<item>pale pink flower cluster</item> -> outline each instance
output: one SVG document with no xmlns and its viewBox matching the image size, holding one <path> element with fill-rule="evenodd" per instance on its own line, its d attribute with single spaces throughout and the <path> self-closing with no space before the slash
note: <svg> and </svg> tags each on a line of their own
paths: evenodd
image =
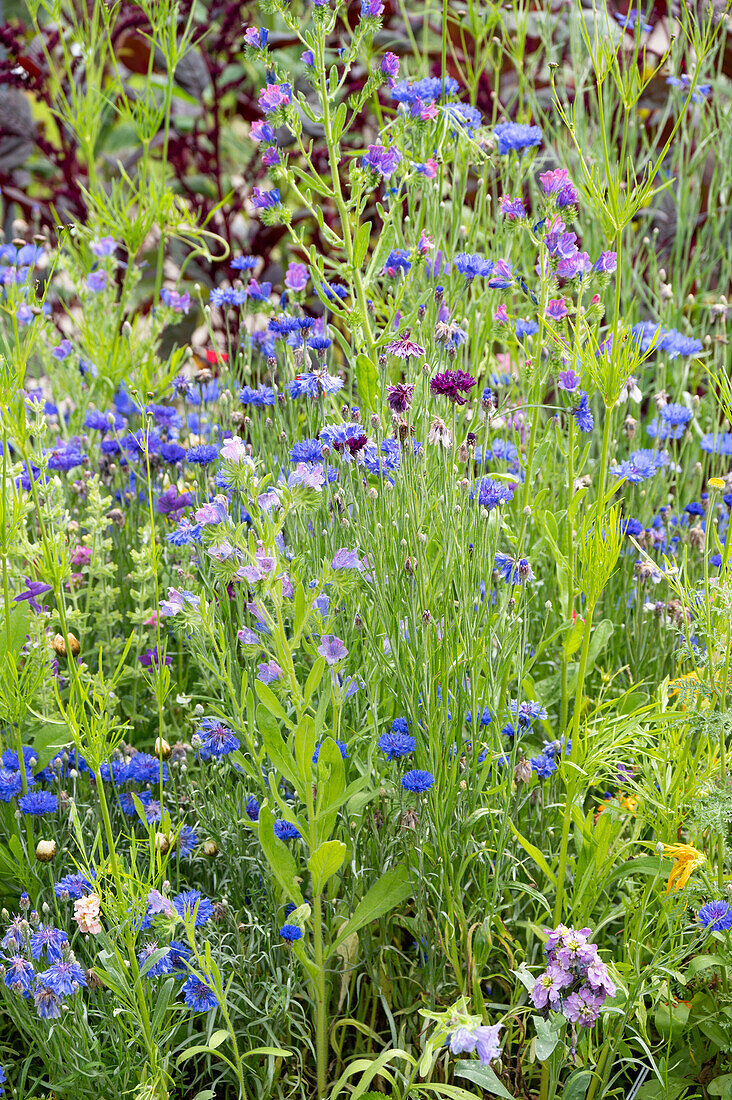
<svg viewBox="0 0 732 1100">
<path fill-rule="evenodd" d="M 96 935 L 102 931 L 102 926 L 99 918 L 101 901 L 98 895 L 93 893 L 82 897 L 74 902 L 74 918 L 77 922 L 81 932 Z"/>
</svg>

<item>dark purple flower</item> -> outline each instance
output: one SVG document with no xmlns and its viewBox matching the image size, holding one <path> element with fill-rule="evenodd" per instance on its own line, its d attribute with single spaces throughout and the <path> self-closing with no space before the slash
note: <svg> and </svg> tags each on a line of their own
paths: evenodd
<svg viewBox="0 0 732 1100">
<path fill-rule="evenodd" d="M 448 370 L 434 376 L 430 382 L 430 389 L 433 394 L 445 396 L 458 405 L 465 405 L 467 399 L 464 395 L 468 393 L 476 383 L 476 379 L 466 372 L 461 370 Z"/>
<path fill-rule="evenodd" d="M 387 403 L 392 411 L 398 413 L 403 413 L 411 406 L 415 385 L 404 383 L 387 386 Z"/>
</svg>

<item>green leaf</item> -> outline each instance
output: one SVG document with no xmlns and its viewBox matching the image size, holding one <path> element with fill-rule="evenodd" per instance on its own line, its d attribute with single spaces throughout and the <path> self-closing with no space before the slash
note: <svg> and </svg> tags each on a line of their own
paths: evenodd
<svg viewBox="0 0 732 1100">
<path fill-rule="evenodd" d="M 537 1016 L 531 1016 L 536 1030 L 536 1036 L 534 1042 L 534 1049 L 538 1060 L 543 1062 L 549 1059 L 560 1039 L 564 1028 L 565 1020 L 555 1021 L 545 1020 Z"/>
<path fill-rule="evenodd" d="M 328 953 L 328 958 L 351 935 L 367 924 L 379 918 L 412 895 L 413 889 L 408 870 L 405 866 L 400 865 L 389 870 L 375 882 L 356 908 L 350 919 L 340 928 L 339 933 Z"/>
<path fill-rule="evenodd" d="M 257 726 L 262 738 L 264 746 L 275 769 L 289 782 L 297 788 L 300 786 L 293 759 L 288 746 L 284 739 L 277 723 L 269 711 L 263 704 L 257 707 Z"/>
<path fill-rule="evenodd" d="M 723 1100 L 732 1100 L 732 1074 L 724 1074 L 712 1080 L 707 1086 L 707 1093 L 711 1096 L 717 1096 L 723 1098 Z"/>
<path fill-rule="evenodd" d="M 272 690 L 260 680 L 255 680 L 255 690 L 260 700 L 269 713 L 288 727 L 292 728 L 292 722 Z"/>
<path fill-rule="evenodd" d="M 355 237 L 354 244 L 354 259 L 353 264 L 355 269 L 361 268 L 367 253 L 372 226 L 371 222 L 367 221 L 360 225 Z"/>
<path fill-rule="evenodd" d="M 299 785 L 301 789 L 305 789 L 312 784 L 313 768 L 312 759 L 314 754 L 316 738 L 314 720 L 310 715 L 304 715 L 294 733 L 294 750 L 299 777 Z"/>
<path fill-rule="evenodd" d="M 454 1065 L 454 1072 L 456 1076 L 463 1077 L 481 1086 L 485 1091 L 508 1100 L 514 1100 L 512 1094 L 506 1089 L 490 1066 L 469 1060 L 461 1060 Z"/>
<path fill-rule="evenodd" d="M 347 850 L 346 845 L 340 841 L 334 840 L 326 840 L 313 852 L 308 861 L 308 865 L 313 879 L 313 895 L 321 894 L 326 883 L 341 867 L 345 858 Z"/>
<path fill-rule="evenodd" d="M 304 900 L 298 883 L 297 868 L 294 858 L 284 842 L 274 836 L 274 815 L 265 801 L 260 808 L 258 831 L 259 837 L 263 850 L 275 876 L 291 900 L 297 905 L 301 905 Z"/>
<path fill-rule="evenodd" d="M 57 722 L 49 721 L 33 730 L 30 734 L 29 739 L 32 743 L 38 762 L 33 774 L 37 774 L 47 766 L 49 762 L 56 753 L 70 744 L 72 740 L 68 727 L 65 722 Z"/>
<path fill-rule="evenodd" d="M 292 1056 L 292 1051 L 281 1048 L 266 1046 L 262 1046 L 249 1050 L 240 1056 L 245 1059 L 250 1057 L 264 1055 L 278 1057 L 288 1057 Z"/>
<path fill-rule="evenodd" d="M 549 866 L 546 859 L 543 854 L 537 847 L 532 844 L 518 831 L 509 818 L 508 823 L 515 837 L 523 848 L 531 857 L 552 883 L 556 886 L 556 876 Z"/>
<path fill-rule="evenodd" d="M 376 407 L 379 390 L 379 380 L 377 366 L 366 354 L 359 354 L 356 358 L 356 378 L 358 391 L 361 402 L 368 410 L 373 411 Z"/>
<path fill-rule="evenodd" d="M 333 118 L 331 129 L 333 142 L 336 143 L 339 141 L 345 125 L 347 113 L 346 103 L 342 102 L 339 106 Z M 336 74 L 337 77 L 337 69 Z"/>
<path fill-rule="evenodd" d="M 569 1077 L 565 1083 L 562 1092 L 562 1100 L 585 1100 L 588 1089 L 593 1076 L 592 1072 L 584 1069 L 580 1069 L 573 1072 Z"/>
<path fill-rule="evenodd" d="M 327 737 L 320 746 L 317 764 L 317 788 L 316 821 L 314 825 L 314 844 L 323 839 L 327 840 L 332 832 L 337 818 L 338 808 L 343 802 L 346 789 L 345 768 L 340 749 L 333 738 Z"/>
</svg>

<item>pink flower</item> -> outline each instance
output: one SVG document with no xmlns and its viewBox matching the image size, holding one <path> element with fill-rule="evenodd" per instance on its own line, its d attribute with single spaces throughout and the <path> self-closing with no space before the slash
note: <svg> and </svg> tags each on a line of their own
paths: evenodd
<svg viewBox="0 0 732 1100">
<path fill-rule="evenodd" d="M 94 935 L 98 934 L 103 930 L 99 918 L 101 901 L 98 895 L 91 894 L 82 897 L 74 902 L 74 918 L 77 922 L 81 932 Z"/>
</svg>

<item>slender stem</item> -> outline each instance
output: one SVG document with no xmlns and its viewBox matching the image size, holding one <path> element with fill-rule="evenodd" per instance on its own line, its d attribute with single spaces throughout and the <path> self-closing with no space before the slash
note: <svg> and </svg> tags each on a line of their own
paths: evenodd
<svg viewBox="0 0 732 1100">
<path fill-rule="evenodd" d="M 564 900 L 566 871 L 568 856 L 569 835 L 577 783 L 577 772 L 576 767 L 579 750 L 579 735 L 584 685 L 586 673 L 592 624 L 593 608 L 587 607 L 585 626 L 574 705 L 571 754 L 566 783 L 566 797 L 562 830 L 559 864 L 557 874 L 557 889 L 554 916 L 555 927 L 561 922 Z"/>
</svg>

